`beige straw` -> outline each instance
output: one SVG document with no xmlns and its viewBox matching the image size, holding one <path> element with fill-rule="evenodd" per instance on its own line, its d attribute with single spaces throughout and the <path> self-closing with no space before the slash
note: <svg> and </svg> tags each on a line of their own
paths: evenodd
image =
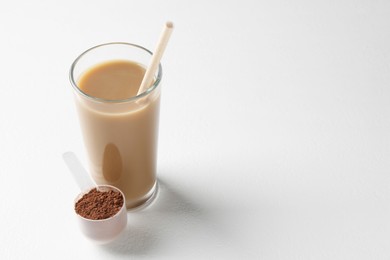
<svg viewBox="0 0 390 260">
<path fill-rule="evenodd" d="M 172 22 L 166 22 L 158 43 L 154 53 L 153 53 L 151 61 L 147 69 L 137 94 L 138 95 L 142 93 L 148 89 L 152 83 L 154 75 L 159 64 L 166 47 L 174 27 Z"/>
</svg>

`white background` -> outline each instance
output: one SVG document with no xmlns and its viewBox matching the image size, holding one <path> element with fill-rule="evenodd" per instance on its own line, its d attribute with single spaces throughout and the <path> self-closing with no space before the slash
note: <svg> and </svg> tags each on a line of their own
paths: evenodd
<svg viewBox="0 0 390 260">
<path fill-rule="evenodd" d="M 0 5 L 0 199 L 0 259 L 355 259 L 390 259 L 390 2 L 385 0 L 317 1 L 304 0 L 294 1 L 200 1 L 2 1 Z M 79 191 L 61 159 L 62 153 L 71 149 L 87 164 L 68 76 L 69 65 L 85 49 L 104 42 L 119 41 L 133 42 L 153 50 L 165 20 L 172 20 L 176 27 L 162 62 L 164 75 L 160 131 L 158 173 L 161 183 L 159 196 L 155 204 L 144 211 L 128 214 L 129 222 L 126 231 L 118 241 L 108 246 L 96 246 L 82 236 L 75 222 L 72 202 Z"/>
</svg>

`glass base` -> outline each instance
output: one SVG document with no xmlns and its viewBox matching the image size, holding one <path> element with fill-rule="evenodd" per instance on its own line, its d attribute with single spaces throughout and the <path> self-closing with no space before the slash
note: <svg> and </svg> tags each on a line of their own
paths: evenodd
<svg viewBox="0 0 390 260">
<path fill-rule="evenodd" d="M 157 196 L 159 188 L 158 181 L 157 179 L 154 185 L 150 191 L 145 195 L 136 203 L 126 203 L 126 207 L 128 212 L 132 212 L 142 210 L 146 208 L 152 204 L 155 200 Z"/>
</svg>

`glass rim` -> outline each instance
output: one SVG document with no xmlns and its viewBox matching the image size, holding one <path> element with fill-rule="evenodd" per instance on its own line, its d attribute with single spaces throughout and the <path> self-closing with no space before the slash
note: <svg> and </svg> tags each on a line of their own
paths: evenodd
<svg viewBox="0 0 390 260">
<path fill-rule="evenodd" d="M 147 52 L 152 56 L 154 54 L 150 50 L 146 49 L 146 48 L 136 44 L 124 42 L 108 42 L 110 43 L 105 43 L 94 46 L 86 50 L 79 55 L 73 62 L 70 68 L 69 74 L 69 78 L 72 86 L 75 91 L 85 97 L 91 100 L 96 102 L 107 103 L 124 103 L 134 101 L 146 96 L 151 92 L 157 88 L 161 81 L 162 77 L 162 68 L 161 63 L 159 64 L 156 79 L 152 85 L 145 91 L 135 96 L 125 99 L 114 99 L 116 100 L 100 98 L 92 96 L 86 93 L 79 88 L 74 78 L 74 70 L 79 60 L 83 58 L 86 54 L 98 48 L 110 45 L 125 45 L 137 48 Z"/>
</svg>

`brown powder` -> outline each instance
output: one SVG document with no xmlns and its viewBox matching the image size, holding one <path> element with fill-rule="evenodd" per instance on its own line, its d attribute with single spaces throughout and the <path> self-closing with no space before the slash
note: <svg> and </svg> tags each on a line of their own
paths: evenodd
<svg viewBox="0 0 390 260">
<path fill-rule="evenodd" d="M 113 190 L 107 190 L 101 191 L 94 188 L 77 201 L 75 205 L 75 209 L 76 213 L 85 218 L 93 220 L 107 219 L 115 215 L 121 208 L 123 204 L 123 198 L 120 192 Z"/>
</svg>

